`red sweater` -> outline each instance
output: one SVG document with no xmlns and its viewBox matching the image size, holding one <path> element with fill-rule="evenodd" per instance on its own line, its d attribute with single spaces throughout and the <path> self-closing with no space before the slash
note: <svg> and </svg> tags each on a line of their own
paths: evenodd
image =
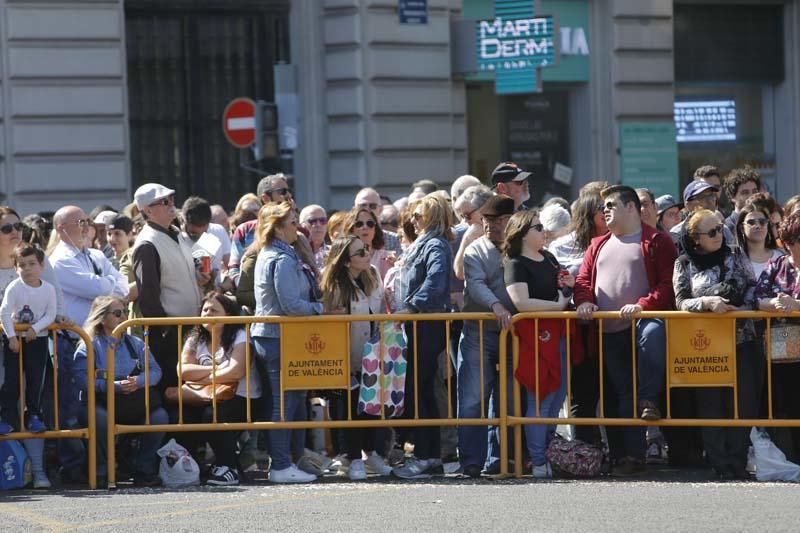
<svg viewBox="0 0 800 533">
<path fill-rule="evenodd" d="M 635 302 L 645 311 L 672 310 L 676 307 L 672 279 L 675 261 L 677 257 L 676 247 L 669 236 L 645 224 L 642 224 L 642 240 L 641 244 L 649 287 L 649 293 Z M 574 302 L 576 306 L 586 302 L 596 303 L 595 293 L 596 273 L 596 262 L 600 251 L 611 236 L 610 232 L 602 236 L 594 238 L 587 250 L 574 287 Z"/>
</svg>

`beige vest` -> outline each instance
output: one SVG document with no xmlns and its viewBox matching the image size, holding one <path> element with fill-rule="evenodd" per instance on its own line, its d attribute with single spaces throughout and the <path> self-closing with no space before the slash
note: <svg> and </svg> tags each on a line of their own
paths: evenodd
<svg viewBox="0 0 800 533">
<path fill-rule="evenodd" d="M 201 295 L 196 280 L 196 274 L 190 246 L 185 237 L 179 235 L 180 246 L 164 232 L 155 230 L 146 224 L 136 238 L 135 248 L 144 242 L 152 243 L 157 250 L 160 260 L 161 290 L 160 301 L 168 316 L 173 317 L 194 317 L 199 315 L 201 303 Z"/>
</svg>

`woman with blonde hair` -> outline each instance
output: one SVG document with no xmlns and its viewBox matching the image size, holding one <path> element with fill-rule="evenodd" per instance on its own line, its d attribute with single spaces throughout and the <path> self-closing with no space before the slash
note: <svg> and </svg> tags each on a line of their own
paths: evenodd
<svg viewBox="0 0 800 533">
<path fill-rule="evenodd" d="M 415 207 L 412 216 L 417 238 L 406 251 L 401 269 L 401 288 L 402 308 L 395 313 L 413 314 L 420 313 L 440 313 L 449 311 L 451 270 L 453 263 L 450 205 L 437 196 L 425 196 Z M 439 418 L 439 413 L 434 384 L 438 367 L 439 354 L 446 348 L 445 323 L 441 321 L 421 321 L 417 323 L 410 320 L 404 324 L 409 348 L 407 376 L 417 376 L 406 381 L 406 413 L 415 413 L 414 401 L 418 401 L 417 407 L 420 418 L 434 419 Z M 393 474 L 398 477 L 407 479 L 424 478 L 442 471 L 440 443 L 440 431 L 438 427 L 413 427 L 409 433 L 409 438 L 415 445 L 415 460 L 407 461 L 403 467 L 394 469 Z"/>
<path fill-rule="evenodd" d="M 261 200 L 254 193 L 247 193 L 241 197 L 237 203 L 233 214 L 230 219 L 229 225 L 230 223 L 229 231 L 232 233 L 240 224 L 256 218 L 258 212 L 262 205 Z"/>
<path fill-rule="evenodd" d="M 267 204 L 259 212 L 255 244 L 259 250 L 256 262 L 254 280 L 256 316 L 297 316 L 322 314 L 323 309 L 313 267 L 302 260 L 293 246 L 298 237 L 296 212 L 290 203 Z M 252 325 L 251 330 L 257 357 L 261 364 L 263 385 L 272 395 L 271 421 L 281 421 L 281 405 L 286 421 L 296 421 L 305 419 L 305 391 L 286 391 L 281 402 L 281 369 L 280 324 L 257 323 Z M 291 460 L 290 446 L 291 430 L 270 430 L 268 434 L 272 464 L 269 474 L 270 481 L 277 483 L 301 483 L 315 480 L 316 476 L 301 471 Z"/>
<path fill-rule="evenodd" d="M 355 235 L 349 235 L 335 240 L 331 247 L 321 284 L 325 312 L 359 315 L 379 314 L 384 312 L 384 293 L 375 266 L 370 264 L 368 246 Z M 344 431 L 350 465 L 348 475 L 351 480 L 366 480 L 366 465 L 380 475 L 390 475 L 391 469 L 375 451 L 377 428 L 356 428 Z M 353 383 L 360 383 L 362 353 L 365 345 L 379 326 L 373 322 L 350 322 L 350 372 Z M 358 386 L 350 390 L 352 410 L 350 414 L 353 419 L 358 418 L 357 408 L 360 391 Z M 347 419 L 347 413 L 332 413 L 333 419 Z M 367 456 L 366 462 L 362 458 L 362 450 Z"/>
<path fill-rule="evenodd" d="M 143 424 L 145 420 L 145 396 L 149 391 L 150 411 L 150 425 L 169 424 L 168 415 L 161 405 L 161 395 L 155 388 L 162 376 L 162 372 L 151 350 L 145 364 L 144 341 L 124 332 L 118 342 L 112 335 L 114 329 L 128 317 L 124 300 L 111 296 L 100 296 L 93 301 L 84 329 L 91 339 L 95 354 L 96 424 L 98 435 L 106 435 L 107 415 L 105 405 L 106 387 L 107 351 L 109 347 L 114 346 L 114 385 L 116 422 L 122 424 Z M 156 451 L 161 444 L 164 432 L 142 434 L 134 473 L 136 483 L 142 485 L 159 485 L 160 481 L 157 474 L 157 460 Z M 83 428 L 88 423 L 86 406 L 87 376 L 86 345 L 81 341 L 74 355 L 73 374 L 83 406 L 79 411 L 79 422 Z M 99 477 L 107 477 L 106 438 L 97 438 L 97 473 Z M 144 377 L 147 369 L 147 381 Z"/>
</svg>

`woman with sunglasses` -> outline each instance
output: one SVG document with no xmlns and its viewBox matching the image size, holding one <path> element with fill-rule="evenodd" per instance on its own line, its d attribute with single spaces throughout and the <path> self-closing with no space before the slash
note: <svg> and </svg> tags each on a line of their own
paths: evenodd
<svg viewBox="0 0 800 533">
<path fill-rule="evenodd" d="M 149 419 L 151 425 L 169 424 L 168 414 L 161 405 L 161 395 L 155 388 L 161 380 L 162 371 L 150 349 L 146 367 L 144 341 L 124 332 L 118 341 L 112 335 L 114 329 L 128 317 L 125 302 L 119 298 L 111 296 L 99 296 L 93 302 L 84 329 L 92 340 L 95 356 L 96 424 L 98 436 L 96 440 L 97 452 L 97 474 L 99 478 L 107 478 L 106 439 L 98 437 L 107 433 L 107 413 L 105 408 L 107 388 L 107 349 L 114 346 L 114 389 L 116 422 L 122 424 L 144 424 L 146 419 L 145 395 L 149 393 Z M 135 484 L 150 486 L 161 484 L 157 472 L 157 451 L 164 436 L 163 432 L 140 434 L 140 445 L 136 458 L 130 462 Z M 88 423 L 86 406 L 87 376 L 87 356 L 85 343 L 81 342 L 75 352 L 73 373 L 82 407 L 79 411 L 79 422 L 83 428 Z"/>
<path fill-rule="evenodd" d="M 574 277 L 562 270 L 555 257 L 544 248 L 545 242 L 544 228 L 540 221 L 537 209 L 515 213 L 506 226 L 504 249 L 506 259 L 504 273 L 507 291 L 514 305 L 519 312 L 542 311 L 564 311 L 569 304 L 571 292 L 559 288 L 574 286 Z M 557 417 L 566 394 L 566 351 L 562 340 L 565 334 L 562 321 L 541 321 L 537 339 L 531 320 L 526 320 L 514 329 L 520 337 L 520 362 L 516 373 L 517 377 L 527 389 L 527 417 L 536 417 L 538 400 L 540 417 Z M 525 430 L 528 449 L 533 463 L 533 477 L 538 478 L 552 478 L 552 470 L 545 456 L 548 443 L 554 433 L 554 426 L 526 425 Z M 534 357 L 536 341 L 539 345 L 539 382 L 537 388 Z"/>
<path fill-rule="evenodd" d="M 300 226 L 304 228 L 308 231 L 309 236 L 308 240 L 312 250 L 317 268 L 321 270 L 325 263 L 329 247 L 325 242 L 328 220 L 325 210 L 319 205 L 313 204 L 305 207 L 300 211 L 299 218 Z"/>
<path fill-rule="evenodd" d="M 385 247 L 384 235 L 379 223 L 373 212 L 367 209 L 361 208 L 355 208 L 350 212 L 345 220 L 344 225 L 346 233 L 358 236 L 367 247 L 370 254 L 370 264 L 375 266 L 382 281 L 386 276 L 386 274 L 394 264 L 397 258 L 393 252 L 389 252 Z"/>
<path fill-rule="evenodd" d="M 788 253 L 770 261 L 758 280 L 755 292 L 755 296 L 761 311 L 795 312 L 800 311 L 800 223 L 800 211 L 796 209 L 782 221 L 779 227 L 779 237 Z M 772 364 L 772 396 L 774 417 L 778 419 L 800 419 L 800 360 L 788 359 Z M 800 428 L 790 428 L 785 432 L 773 432 L 777 444 L 786 455 L 788 460 L 795 462 L 800 461 Z M 771 323 L 771 339 L 773 343 L 780 327 L 787 339 L 785 352 L 789 352 L 789 348 L 800 335 L 800 320 L 795 318 L 779 319 L 772 318 Z M 774 359 L 777 355 L 774 343 L 770 354 Z"/>
<path fill-rule="evenodd" d="M 748 258 L 737 248 L 733 250 L 724 240 L 723 225 L 715 211 L 700 209 L 691 213 L 687 221 L 682 244 L 685 251 L 675 262 L 673 281 L 677 309 L 683 311 L 724 313 L 729 311 L 753 309 L 755 280 Z M 733 400 L 738 401 L 738 410 L 740 418 L 756 418 L 759 410 L 759 392 L 763 367 L 761 346 L 752 319 L 736 320 L 736 367 L 738 387 L 738 399 L 734 399 L 729 388 L 699 388 L 694 391 L 697 402 L 697 414 L 702 418 L 733 418 Z M 745 479 L 749 428 L 732 428 L 706 427 L 701 430 L 703 445 L 708 459 L 716 475 L 723 479 Z"/>
<path fill-rule="evenodd" d="M 260 209 L 259 213 L 254 245 L 258 252 L 255 266 L 254 283 L 256 316 L 304 316 L 321 314 L 323 310 L 320 293 L 313 265 L 306 264 L 293 246 L 298 239 L 297 218 L 292 202 L 269 203 Z M 276 323 L 258 323 L 252 325 L 251 331 L 259 363 L 263 390 L 270 390 L 272 403 L 269 417 L 270 421 L 281 421 L 283 415 L 286 421 L 306 420 L 306 391 L 285 391 L 281 403 L 281 368 L 280 325 Z M 302 483 L 314 481 L 316 476 L 302 471 L 291 461 L 292 431 L 286 429 L 268 431 L 269 447 L 272 463 L 268 479 L 275 483 Z M 303 430 L 295 430 L 301 436 Z"/>
<path fill-rule="evenodd" d="M 356 236 L 350 235 L 335 240 L 332 244 L 321 282 L 324 308 L 326 313 L 365 315 L 385 313 L 384 292 L 376 269 L 369 261 L 369 253 L 365 244 Z M 366 480 L 366 471 L 365 464 L 380 475 L 390 475 L 391 469 L 376 452 L 376 437 L 378 432 L 376 428 L 357 428 L 344 431 L 350 465 L 347 477 L 352 480 Z M 363 347 L 370 339 L 378 324 L 371 322 L 350 322 L 350 372 L 353 383 L 360 383 L 360 377 Z M 358 418 L 357 409 L 360 388 L 356 386 L 348 392 L 351 394 L 352 419 Z M 336 419 L 347 419 L 347 413 L 331 414 Z M 362 458 L 362 450 L 367 456 L 366 462 Z M 347 405 L 345 401 L 337 405 Z"/>
<path fill-rule="evenodd" d="M 603 201 L 599 192 L 607 186 L 607 182 L 591 182 L 581 189 L 579 197 L 573 204 L 571 224 L 572 228 L 571 232 L 554 240 L 547 248 L 555 256 L 561 265 L 568 269 L 573 276 L 577 274 L 591 240 L 608 232 L 603 211 Z"/>
<path fill-rule="evenodd" d="M 784 251 L 778 248 L 772 230 L 769 212 L 763 207 L 758 204 L 748 202 L 740 211 L 735 229 L 738 243 L 749 260 L 753 270 L 755 279 L 758 280 L 770 261 L 784 255 Z"/>
</svg>

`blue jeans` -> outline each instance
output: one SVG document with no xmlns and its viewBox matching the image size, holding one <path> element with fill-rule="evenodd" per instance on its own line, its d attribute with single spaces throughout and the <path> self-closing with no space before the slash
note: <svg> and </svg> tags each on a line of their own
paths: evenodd
<svg viewBox="0 0 800 533">
<path fill-rule="evenodd" d="M 261 363 L 261 368 L 266 369 L 266 376 L 261 376 L 272 396 L 272 409 L 270 420 L 276 422 L 281 420 L 280 377 L 280 338 L 254 337 L 253 339 L 257 356 Z M 297 450 L 305 430 L 296 430 L 293 437 L 291 430 L 281 429 L 279 430 L 270 430 L 268 434 L 269 448 L 272 461 L 272 470 L 282 470 L 291 466 L 291 451 L 293 447 Z M 285 421 L 297 421 L 305 419 L 305 391 L 285 391 L 284 396 L 284 411 Z"/>
<path fill-rule="evenodd" d="M 495 332 L 488 332 L 484 329 L 484 352 L 480 354 L 480 336 L 479 327 L 476 322 L 465 322 L 459 344 L 457 364 L 457 408 L 458 418 L 478 418 L 489 413 L 497 414 L 498 408 L 494 405 L 499 403 L 499 376 L 496 368 L 499 358 L 499 334 Z M 499 439 L 493 438 L 488 426 L 460 426 L 458 430 L 459 458 L 462 466 L 472 465 L 487 466 L 499 459 Z M 481 357 L 483 361 L 483 398 L 481 396 L 481 376 L 480 372 Z M 509 404 L 513 396 L 509 386 Z M 481 412 L 481 403 L 483 399 L 483 412 Z"/>
<path fill-rule="evenodd" d="M 603 333 L 603 357 L 607 387 L 605 391 L 605 415 L 614 418 L 627 418 L 638 417 L 640 413 L 633 410 L 631 334 L 630 329 L 621 332 Z M 637 370 L 638 401 L 650 401 L 657 405 L 664 386 L 665 372 L 665 331 L 663 319 L 639 319 L 636 324 Z M 628 456 L 643 458 L 646 450 L 645 427 L 608 427 L 607 432 L 611 454 L 614 459 Z"/>
<path fill-rule="evenodd" d="M 555 430 L 555 425 L 529 424 L 524 426 L 528 450 L 534 465 L 541 465 L 547 463 L 545 454 L 550 440 Z M 559 389 L 548 393 L 541 402 L 539 409 L 539 418 L 552 418 L 557 417 L 566 396 L 566 378 L 567 374 L 566 359 L 566 343 L 562 337 L 560 349 L 561 369 Z M 526 391 L 527 404 L 526 417 L 536 417 L 536 393 L 532 391 Z"/>
</svg>

